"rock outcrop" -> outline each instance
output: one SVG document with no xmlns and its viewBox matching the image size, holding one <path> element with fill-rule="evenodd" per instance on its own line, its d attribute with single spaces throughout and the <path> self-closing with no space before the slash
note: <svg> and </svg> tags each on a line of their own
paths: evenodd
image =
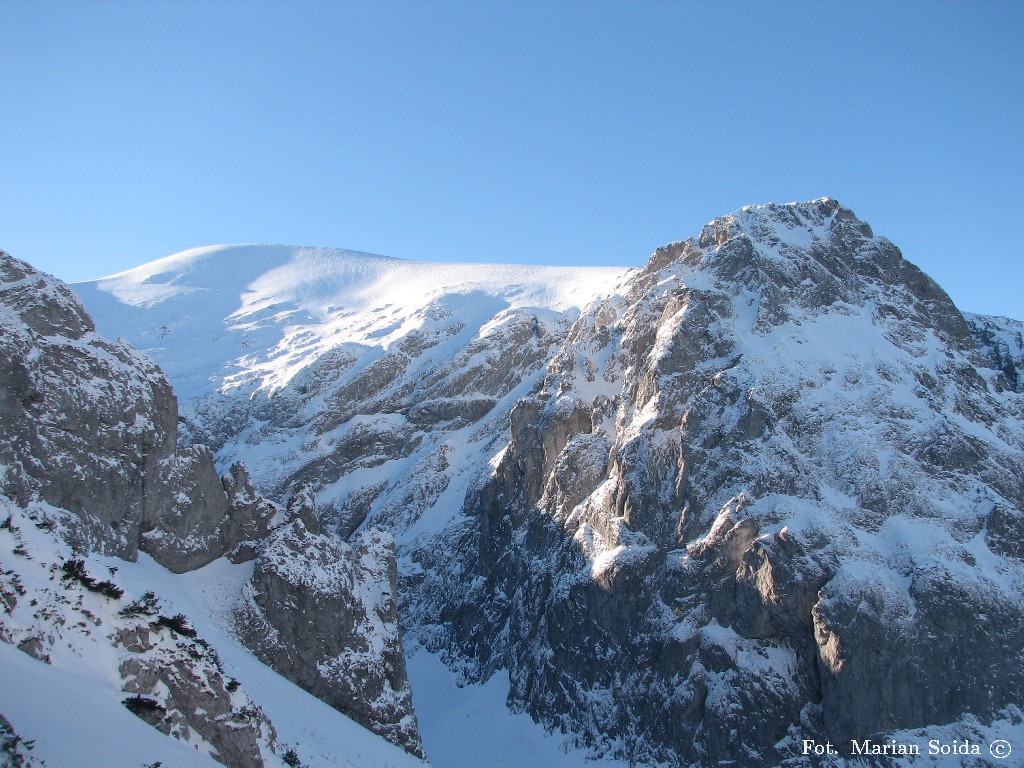
<svg viewBox="0 0 1024 768">
<path fill-rule="evenodd" d="M 210 453 L 203 446 L 177 450 L 177 403 L 169 383 L 156 365 L 121 341 L 111 343 L 97 334 L 91 318 L 67 286 L 0 251 L 0 465 L 6 469 L 0 480 L 0 493 L 23 502 L 35 496 L 70 513 L 68 531 L 80 548 L 134 560 L 140 547 L 174 572 L 190 571 L 227 553 L 237 559 L 255 556 L 254 542 L 266 534 L 275 508 L 255 495 L 244 466 L 235 466 L 222 482 L 216 473 Z"/>
<path fill-rule="evenodd" d="M 395 550 L 391 537 L 378 531 L 363 532 L 350 545 L 334 537 L 310 531 L 299 517 L 272 534 L 256 561 L 251 585 L 235 615 L 236 633 L 258 658 L 292 681 L 361 724 L 418 757 L 423 757 L 398 627 Z"/>
<path fill-rule="evenodd" d="M 276 735 L 273 727 L 256 704 L 234 683 L 224 677 L 215 651 L 197 635 L 183 618 L 169 626 L 151 621 L 121 630 L 118 635 L 119 645 L 130 651 L 119 665 L 119 672 L 125 681 L 123 689 L 131 695 L 124 702 L 133 712 L 164 733 L 187 743 L 199 741 L 209 745 L 213 757 L 230 768 L 255 768 L 264 764 L 260 748 L 262 740 L 269 746 L 275 745 Z"/>
</svg>

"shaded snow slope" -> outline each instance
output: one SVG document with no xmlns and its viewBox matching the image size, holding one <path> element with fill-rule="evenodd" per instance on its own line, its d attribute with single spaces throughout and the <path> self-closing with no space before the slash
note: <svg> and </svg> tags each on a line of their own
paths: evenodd
<svg viewBox="0 0 1024 768">
<path fill-rule="evenodd" d="M 526 714 L 510 712 L 506 704 L 509 687 L 507 676 L 497 674 L 483 684 L 462 684 L 437 656 L 414 646 L 409 659 L 410 678 L 415 692 L 414 698 L 426 750 L 433 768 L 470 768 L 485 762 L 491 768 L 627 768 L 628 762 L 609 759 L 595 760 L 582 750 L 574 750 L 563 734 L 547 733 Z"/>
</svg>

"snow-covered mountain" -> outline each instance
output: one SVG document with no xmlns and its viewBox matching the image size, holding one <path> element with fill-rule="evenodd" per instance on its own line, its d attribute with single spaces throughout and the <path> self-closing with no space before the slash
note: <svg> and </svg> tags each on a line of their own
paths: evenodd
<svg viewBox="0 0 1024 768">
<path fill-rule="evenodd" d="M 408 613 L 420 632 L 481 678 L 502 667 L 511 671 L 512 703 L 602 749 L 640 759 L 703 764 L 806 764 L 805 739 L 843 746 L 903 729 L 1019 719 L 1024 611 L 1020 540 L 1024 491 L 1024 401 L 976 344 L 970 327 L 940 288 L 834 200 L 806 204 L 747 208 L 709 224 L 698 238 L 661 248 L 627 283 L 625 291 L 585 311 L 548 365 L 542 385 L 512 411 L 507 447 L 485 480 L 465 501 L 465 522 L 452 528 L 445 545 L 413 550 L 409 557 L 422 567 Z"/>
<path fill-rule="evenodd" d="M 442 515 L 444 520 L 423 520 L 423 526 L 441 526 L 458 509 L 442 510 L 433 501 L 446 490 L 457 508 L 482 453 L 494 455 L 502 441 L 508 410 L 533 384 L 583 306 L 614 289 L 625 270 L 419 263 L 344 251 L 275 246 L 227 246 L 188 251 L 103 280 L 75 286 L 105 331 L 125 338 L 160 362 L 182 398 L 182 413 L 195 435 L 215 449 L 222 466 L 239 459 L 261 466 L 260 487 L 273 497 L 308 482 L 330 521 L 345 537 L 368 518 L 404 536 L 427 509 Z"/>
<path fill-rule="evenodd" d="M 222 552 L 256 561 L 233 566 L 222 557 L 173 583 L 203 584 L 220 595 L 210 624 L 316 695 L 358 718 L 361 703 L 376 702 L 369 727 L 402 744 L 404 662 L 394 640 L 399 622 L 413 656 L 412 698 L 421 708 L 416 682 L 439 691 L 432 651 L 467 683 L 457 701 L 475 701 L 497 681 L 509 680 L 507 704 L 594 754 L 646 765 L 910 765 L 884 756 L 850 756 L 853 742 L 918 744 L 924 752 L 912 765 L 962 765 L 962 753 L 929 753 L 927 743 L 983 745 L 998 737 L 1024 749 L 1021 700 L 1024 636 L 1024 405 L 1020 322 L 960 313 L 941 289 L 846 208 L 823 198 L 809 203 L 747 207 L 709 224 L 697 238 L 659 248 L 642 269 L 622 270 L 426 264 L 342 251 L 276 246 L 220 246 L 189 251 L 76 288 L 104 335 L 123 337 L 162 367 L 181 398 L 177 456 L 196 456 L 208 444 L 230 503 L 253 512 L 258 491 L 277 512 Z M 347 627 L 376 615 L 380 627 L 325 652 L 318 644 L 325 630 L 296 619 L 311 614 Z M 472 711 L 457 703 L 423 709 L 420 720 L 433 726 L 441 710 Z M 807 755 L 807 743 L 836 745 L 840 755 Z M 373 693 L 388 675 L 399 675 L 384 699 Z M 974 763 L 1001 765 L 986 749 Z M 177 539 L 195 539 L 164 522 Z M 309 572 L 320 587 L 303 591 Z"/>
</svg>

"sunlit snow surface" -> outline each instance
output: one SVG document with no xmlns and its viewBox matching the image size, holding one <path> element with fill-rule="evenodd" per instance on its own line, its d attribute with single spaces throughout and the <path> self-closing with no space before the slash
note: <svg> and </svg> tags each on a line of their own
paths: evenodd
<svg viewBox="0 0 1024 768">
<path fill-rule="evenodd" d="M 336 249 L 267 245 L 208 246 L 185 251 L 113 276 L 72 286 L 97 320 L 100 333 L 124 337 L 137 348 L 149 352 L 167 373 L 183 403 L 221 388 L 250 387 L 275 390 L 285 385 L 297 372 L 340 343 L 383 348 L 429 320 L 427 309 L 442 297 L 456 309 L 463 324 L 486 331 L 486 324 L 504 310 L 527 307 L 556 312 L 579 309 L 615 287 L 625 268 L 572 268 L 511 265 L 426 263 Z"/>
</svg>

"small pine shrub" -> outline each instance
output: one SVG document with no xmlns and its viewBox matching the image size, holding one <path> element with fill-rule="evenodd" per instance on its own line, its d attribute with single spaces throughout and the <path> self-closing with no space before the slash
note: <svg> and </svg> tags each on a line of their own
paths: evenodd
<svg viewBox="0 0 1024 768">
<path fill-rule="evenodd" d="M 112 599 L 120 599 L 125 591 L 109 580 L 99 582 L 87 572 L 84 561 L 80 559 L 72 559 L 65 562 L 61 569 L 63 573 L 62 581 L 77 582 L 90 591 L 101 594 Z"/>
<path fill-rule="evenodd" d="M 98 582 L 92 590 L 105 596 L 116 600 L 121 598 L 125 591 L 109 580 L 103 580 L 105 581 Z"/>
<path fill-rule="evenodd" d="M 161 614 L 156 621 L 152 623 L 155 626 L 163 626 L 177 633 L 189 638 L 193 639 L 197 637 L 197 632 L 189 623 L 187 617 L 183 614 L 179 613 L 172 617 L 168 617 Z"/>
<path fill-rule="evenodd" d="M 305 768 L 304 764 L 301 761 L 295 749 L 289 748 L 282 757 L 283 762 L 292 768 Z"/>
<path fill-rule="evenodd" d="M 232 693 L 238 690 L 240 686 L 240 682 L 234 678 L 230 678 L 225 686 L 226 690 L 230 693 Z"/>
<path fill-rule="evenodd" d="M 80 559 L 71 559 L 64 562 L 61 568 L 63 574 L 62 581 L 74 581 L 89 589 L 96 587 L 96 581 L 86 570 L 84 561 Z"/>
<path fill-rule="evenodd" d="M 126 699 L 122 702 L 133 714 L 144 719 L 155 714 L 159 714 L 162 718 L 166 713 L 166 709 L 155 699 L 137 694 Z"/>
<path fill-rule="evenodd" d="M 250 703 L 242 707 L 236 714 L 237 717 L 248 721 L 252 724 L 258 724 L 262 718 L 263 713 L 261 709 L 255 705 Z"/>
<path fill-rule="evenodd" d="M 123 618 L 135 618 L 141 616 L 156 616 L 159 612 L 159 602 L 154 592 L 148 591 L 139 598 L 132 601 L 119 612 L 119 616 Z"/>
</svg>

